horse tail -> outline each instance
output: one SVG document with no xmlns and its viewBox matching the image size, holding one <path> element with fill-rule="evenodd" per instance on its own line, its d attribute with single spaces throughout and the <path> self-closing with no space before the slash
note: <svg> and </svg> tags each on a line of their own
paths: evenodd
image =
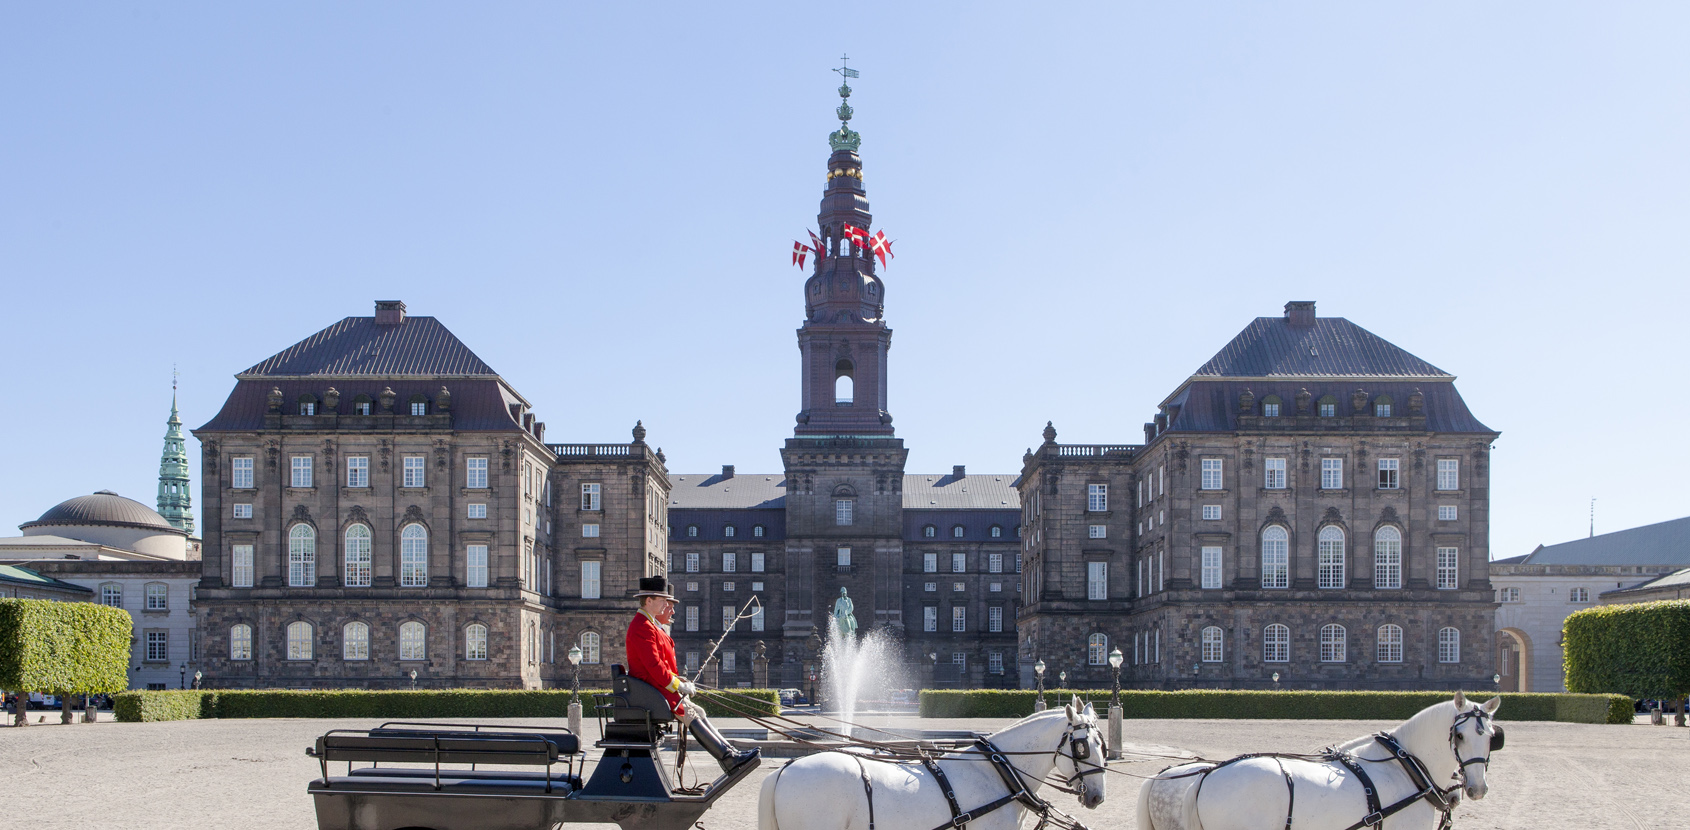
<svg viewBox="0 0 1690 830">
<path fill-rule="evenodd" d="M 1157 779 L 1153 778 L 1144 781 L 1139 791 L 1137 799 L 1137 820 L 1136 827 L 1140 830 L 1155 830 L 1151 818 L 1149 806 L 1150 792 Z"/>
<path fill-rule="evenodd" d="M 785 766 L 766 778 L 760 789 L 758 807 L 758 830 L 779 830 L 776 814 L 776 786 Z"/>
</svg>

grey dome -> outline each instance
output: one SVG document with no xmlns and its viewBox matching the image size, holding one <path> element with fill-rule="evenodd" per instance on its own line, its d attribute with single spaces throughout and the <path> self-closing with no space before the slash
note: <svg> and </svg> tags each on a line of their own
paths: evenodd
<svg viewBox="0 0 1690 830">
<path fill-rule="evenodd" d="M 140 528 L 187 536 L 186 532 L 174 527 L 155 510 L 137 501 L 103 490 L 90 495 L 71 498 L 51 508 L 34 521 L 20 525 L 20 529 L 44 526 L 114 526 Z"/>
</svg>

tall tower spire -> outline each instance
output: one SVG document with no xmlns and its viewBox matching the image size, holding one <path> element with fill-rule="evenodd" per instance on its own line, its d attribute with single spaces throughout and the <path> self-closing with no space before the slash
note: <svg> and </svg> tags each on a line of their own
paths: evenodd
<svg viewBox="0 0 1690 830">
<path fill-rule="evenodd" d="M 172 402 L 160 465 L 157 504 L 158 513 L 174 526 L 192 535 L 195 531 L 191 507 L 189 471 L 177 402 L 177 376 L 173 369 Z"/>
<path fill-rule="evenodd" d="M 802 357 L 802 405 L 795 434 L 892 436 L 891 416 L 887 410 L 887 355 L 892 334 L 883 317 L 885 291 L 868 248 L 861 243 L 872 225 L 858 151 L 862 137 L 848 125 L 855 112 L 848 101 L 853 91 L 847 81 L 860 75 L 842 56 L 840 97 L 838 130 L 828 135 L 831 152 L 817 221 L 822 253 L 805 285 L 806 321 L 797 333 Z M 846 232 L 847 226 L 861 230 L 863 235 L 854 241 Z"/>
</svg>

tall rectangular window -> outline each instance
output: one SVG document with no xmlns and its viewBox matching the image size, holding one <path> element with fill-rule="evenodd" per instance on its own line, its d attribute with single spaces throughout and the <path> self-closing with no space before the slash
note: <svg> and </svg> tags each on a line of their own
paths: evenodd
<svg viewBox="0 0 1690 830">
<path fill-rule="evenodd" d="M 697 672 L 699 666 L 700 656 L 699 652 L 695 651 L 688 651 L 685 655 L 685 673 L 690 674 Z"/>
<path fill-rule="evenodd" d="M 1222 580 L 1222 546 L 1203 546 L 1201 550 L 1201 588 L 1206 589 L 1220 589 Z"/>
<path fill-rule="evenodd" d="M 1108 484 L 1088 484 L 1088 512 L 1099 512 L 1108 511 L 1107 498 Z"/>
<path fill-rule="evenodd" d="M 409 488 L 421 488 L 425 486 L 425 458 L 421 456 L 404 456 L 403 461 L 403 470 L 402 487 Z"/>
<path fill-rule="evenodd" d="M 253 560 L 254 546 L 249 544 L 237 544 L 232 547 L 232 583 L 235 588 L 248 588 L 253 587 L 254 572 L 254 564 Z"/>
<path fill-rule="evenodd" d="M 938 554 L 934 553 L 925 553 L 923 556 L 923 572 L 928 573 L 937 573 L 937 558 Z"/>
<path fill-rule="evenodd" d="M 837 558 L 836 562 L 838 567 L 847 568 L 851 566 L 851 548 L 847 547 L 838 547 L 836 554 Z"/>
<path fill-rule="evenodd" d="M 936 606 L 929 605 L 923 607 L 923 632 L 936 632 L 937 628 L 938 610 Z"/>
<path fill-rule="evenodd" d="M 1438 547 L 1436 551 L 1437 559 L 1437 589 L 1458 589 L 1458 572 L 1459 552 L 1457 547 Z"/>
<path fill-rule="evenodd" d="M 737 553 L 732 551 L 722 553 L 722 571 L 728 573 L 736 572 L 737 568 Z"/>
<path fill-rule="evenodd" d="M 488 487 L 488 459 L 481 457 L 466 458 L 466 487 L 474 489 L 484 489 Z"/>
<path fill-rule="evenodd" d="M 988 654 L 988 668 L 991 673 L 996 674 L 1004 674 L 1004 658 L 1002 652 L 993 651 Z"/>
<path fill-rule="evenodd" d="M 1087 596 L 1089 600 L 1107 600 L 1107 562 L 1094 561 L 1087 563 Z"/>
<path fill-rule="evenodd" d="M 1003 630 L 1003 608 L 1000 606 L 988 606 L 988 631 L 992 633 L 1001 633 Z"/>
<path fill-rule="evenodd" d="M 1286 458 L 1265 458 L 1264 467 L 1265 471 L 1264 488 L 1269 489 L 1285 489 L 1287 485 L 1286 468 Z"/>
<path fill-rule="evenodd" d="M 488 586 L 489 579 L 488 568 L 488 546 L 484 544 L 469 544 L 466 549 L 466 586 L 473 588 L 484 588 Z"/>
<path fill-rule="evenodd" d="M 853 501 L 850 499 L 837 499 L 835 502 L 836 514 L 836 526 L 849 526 L 853 524 Z"/>
<path fill-rule="evenodd" d="M 765 624 L 764 609 L 760 604 L 752 607 L 750 622 L 750 630 L 754 632 L 760 632 L 765 630 Z"/>
<path fill-rule="evenodd" d="M 244 456 L 239 456 L 232 459 L 231 489 L 253 489 L 253 458 Z"/>
<path fill-rule="evenodd" d="M 967 571 L 966 553 L 953 553 L 951 556 L 951 571 L 954 573 L 963 573 Z"/>
<path fill-rule="evenodd" d="M 168 646 L 168 631 L 146 631 L 146 661 L 169 661 Z"/>
<path fill-rule="evenodd" d="M 736 617 L 735 608 L 731 605 L 721 605 L 722 618 L 722 630 L 726 632 L 734 622 Z"/>
<path fill-rule="evenodd" d="M 291 475 L 290 486 L 294 488 L 309 488 L 313 486 L 312 469 L 312 456 L 292 456 L 291 461 Z"/>
<path fill-rule="evenodd" d="M 1379 458 L 1378 463 L 1378 489 L 1399 489 L 1399 459 L 1393 458 Z"/>
<path fill-rule="evenodd" d="M 146 586 L 145 595 L 145 611 L 168 611 L 168 587 L 161 583 L 151 583 Z"/>
<path fill-rule="evenodd" d="M 581 510 L 588 511 L 601 511 L 601 485 L 597 483 L 582 483 L 581 488 Z"/>
<path fill-rule="evenodd" d="M 369 458 L 365 456 L 349 456 L 346 460 L 347 479 L 345 484 L 349 488 L 367 488 L 369 484 Z"/>
<path fill-rule="evenodd" d="M 736 652 L 727 651 L 722 653 L 721 668 L 724 673 L 734 673 L 737 669 Z"/>
<path fill-rule="evenodd" d="M 762 552 L 751 552 L 750 557 L 751 572 L 756 573 L 760 573 L 765 571 L 765 554 Z"/>
<path fill-rule="evenodd" d="M 990 553 L 988 556 L 988 572 L 995 574 L 1003 573 L 1003 554 L 999 553 Z"/>
<path fill-rule="evenodd" d="M 685 570 L 689 573 L 696 573 L 700 572 L 700 554 L 697 552 L 687 552 L 685 555 Z"/>
<path fill-rule="evenodd" d="M 1334 490 L 1343 488 L 1343 460 L 1339 458 L 1321 458 L 1321 489 Z"/>
<path fill-rule="evenodd" d="M 1206 458 L 1201 461 L 1201 489 L 1208 490 L 1216 490 L 1223 489 L 1223 459 Z"/>
<path fill-rule="evenodd" d="M 690 605 L 686 607 L 685 616 L 685 630 L 689 632 L 695 632 L 699 630 L 699 606 L 695 605 Z"/>
<path fill-rule="evenodd" d="M 963 632 L 967 631 L 967 607 L 964 605 L 952 605 L 952 632 Z"/>
<path fill-rule="evenodd" d="M 1441 491 L 1451 491 L 1459 489 L 1459 459 L 1437 459 L 1437 489 Z"/>
</svg>

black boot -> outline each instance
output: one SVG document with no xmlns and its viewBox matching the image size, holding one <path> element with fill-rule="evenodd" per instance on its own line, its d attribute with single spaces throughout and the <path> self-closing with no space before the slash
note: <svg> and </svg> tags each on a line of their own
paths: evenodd
<svg viewBox="0 0 1690 830">
<path fill-rule="evenodd" d="M 731 772 L 758 757 L 761 751 L 755 748 L 743 750 L 737 748 L 716 730 L 705 717 L 694 715 L 688 730 L 697 739 L 704 750 L 719 762 L 724 772 Z"/>
</svg>

